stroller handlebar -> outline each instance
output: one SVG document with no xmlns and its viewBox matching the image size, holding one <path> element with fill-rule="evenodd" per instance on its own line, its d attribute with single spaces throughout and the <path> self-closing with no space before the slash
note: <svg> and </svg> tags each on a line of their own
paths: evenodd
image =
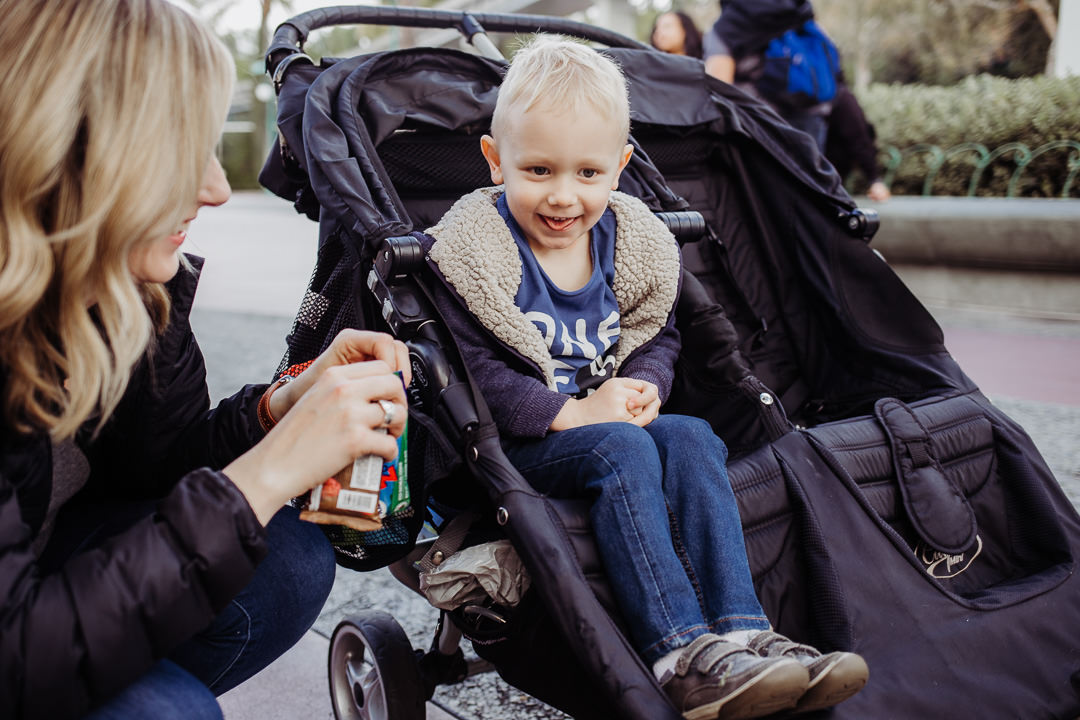
<svg viewBox="0 0 1080 720">
<path fill-rule="evenodd" d="M 278 26 L 266 54 L 266 70 L 272 76 L 279 62 L 289 55 L 301 52 L 310 32 L 321 27 L 352 24 L 387 25 L 404 27 L 455 28 L 471 41 L 478 30 L 501 32 L 556 32 L 598 42 L 611 47 L 650 49 L 648 45 L 618 33 L 579 22 L 551 16 L 526 14 L 484 13 L 405 7 L 357 6 L 328 7 L 305 12 L 290 19 Z"/>
<path fill-rule="evenodd" d="M 707 224 L 701 213 L 697 211 L 670 211 L 654 213 L 667 226 L 669 231 L 674 235 L 680 245 L 696 241 L 703 237 L 707 231 Z"/>
</svg>

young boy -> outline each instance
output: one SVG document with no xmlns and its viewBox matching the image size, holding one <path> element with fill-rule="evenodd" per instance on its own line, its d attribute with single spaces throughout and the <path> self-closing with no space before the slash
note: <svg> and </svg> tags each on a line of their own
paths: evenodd
<svg viewBox="0 0 1080 720">
<path fill-rule="evenodd" d="M 587 496 L 592 499 L 591 521 L 605 568 L 636 647 L 678 709 L 688 718 L 752 718 L 797 705 L 798 711 L 827 707 L 856 693 L 867 680 L 866 664 L 852 653 L 823 654 L 773 633 L 752 586 L 737 506 L 726 473 L 726 448 L 702 419 L 657 413 L 669 393 L 680 342 L 673 322 L 682 265 L 677 244 L 664 225 L 640 201 L 614 191 L 633 150 L 628 143 L 629 110 L 625 80 L 612 61 L 580 43 L 542 35 L 517 53 L 500 89 L 490 135 L 480 141 L 495 187 L 465 195 L 428 233 L 431 257 L 452 292 L 440 293 L 440 304 L 501 431 L 508 457 L 536 489 L 553 496 Z"/>
</svg>

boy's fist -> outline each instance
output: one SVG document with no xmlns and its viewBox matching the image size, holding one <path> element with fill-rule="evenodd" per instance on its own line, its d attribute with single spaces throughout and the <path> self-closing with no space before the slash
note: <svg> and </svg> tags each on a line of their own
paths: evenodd
<svg viewBox="0 0 1080 720">
<path fill-rule="evenodd" d="M 660 406 L 660 401 L 657 388 L 653 383 L 642 380 L 632 380 L 632 382 L 640 384 L 641 388 L 638 394 L 629 398 L 627 402 L 627 408 L 632 416 L 630 422 L 643 427 L 657 417 Z"/>
<path fill-rule="evenodd" d="M 556 431 L 605 422 L 628 422 L 643 427 L 657 417 L 660 403 L 656 386 L 646 381 L 630 378 L 615 377 L 607 380 L 592 394 L 585 398 L 568 400 L 551 425 L 551 429 Z"/>
</svg>

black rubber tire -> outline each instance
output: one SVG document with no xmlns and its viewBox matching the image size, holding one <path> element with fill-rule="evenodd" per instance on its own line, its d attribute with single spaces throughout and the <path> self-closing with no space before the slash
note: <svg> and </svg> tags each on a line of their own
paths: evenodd
<svg viewBox="0 0 1080 720">
<path fill-rule="evenodd" d="M 415 654 L 407 636 L 392 616 L 380 610 L 369 610 L 360 614 L 347 617 L 338 624 L 331 637 L 328 659 L 329 687 L 334 714 L 337 720 L 424 720 L 426 713 L 424 691 Z"/>
</svg>

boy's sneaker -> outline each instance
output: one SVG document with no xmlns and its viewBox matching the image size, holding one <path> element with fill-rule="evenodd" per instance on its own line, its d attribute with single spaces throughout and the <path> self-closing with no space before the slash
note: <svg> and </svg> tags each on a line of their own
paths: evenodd
<svg viewBox="0 0 1080 720">
<path fill-rule="evenodd" d="M 809 682 L 807 690 L 795 707 L 795 712 L 806 712 L 832 706 L 851 697 L 864 687 L 868 679 L 868 666 L 860 655 L 849 652 L 835 652 L 824 654 L 809 645 L 797 643 L 773 631 L 763 631 L 752 638 L 747 645 L 762 656 L 772 658 L 791 658 L 801 663 L 809 672 Z"/>
<path fill-rule="evenodd" d="M 698 637 L 683 650 L 676 663 L 674 672 L 661 680 L 661 686 L 687 720 L 723 719 L 732 720 L 761 717 L 794 706 L 806 689 L 809 679 L 807 670 L 797 661 L 790 658 L 764 658 L 745 646 L 726 641 L 715 635 L 708 634 Z"/>
</svg>

